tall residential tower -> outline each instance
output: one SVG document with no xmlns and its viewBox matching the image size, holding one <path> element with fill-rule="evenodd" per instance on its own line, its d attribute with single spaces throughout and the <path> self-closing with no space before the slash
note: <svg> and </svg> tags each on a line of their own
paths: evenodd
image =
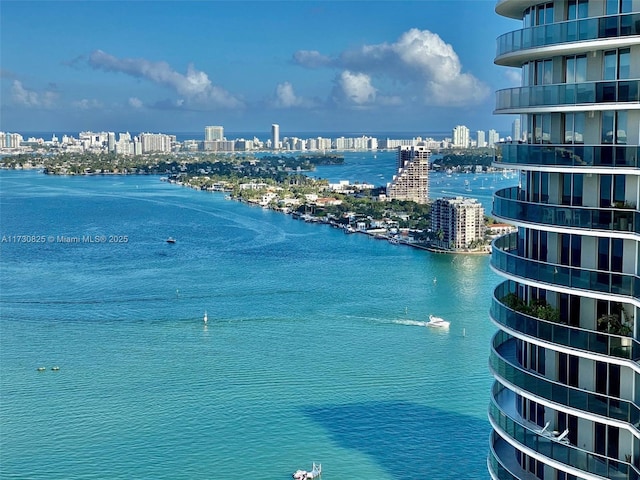
<svg viewBox="0 0 640 480">
<path fill-rule="evenodd" d="M 272 124 L 272 148 L 277 151 L 280 147 L 280 128 L 278 124 Z"/>
<path fill-rule="evenodd" d="M 498 91 L 495 114 L 520 114 L 523 143 L 509 142 L 497 145 L 503 155 L 495 160 L 496 166 L 521 170 L 521 185 L 495 192 L 493 215 L 518 227 L 517 232 L 497 239 L 493 244 L 491 266 L 506 279 L 494 291 L 490 316 L 498 330 L 491 342 L 490 367 L 494 378 L 488 415 L 492 428 L 488 465 L 492 479 L 636 479 L 640 477 L 640 330 L 635 319 L 640 317 L 640 147 L 640 0 L 558 0 L 554 1 L 500 0 L 495 7 L 498 15 L 522 21 L 522 28 L 498 37 L 497 65 L 521 69 L 522 87 Z"/>
</svg>

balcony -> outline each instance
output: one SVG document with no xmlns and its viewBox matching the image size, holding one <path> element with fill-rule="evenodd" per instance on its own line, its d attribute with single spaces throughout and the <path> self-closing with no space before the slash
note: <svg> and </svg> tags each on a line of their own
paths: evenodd
<svg viewBox="0 0 640 480">
<path fill-rule="evenodd" d="M 501 299 L 510 293 L 508 287 L 508 282 L 504 282 L 495 289 L 490 310 L 490 315 L 493 321 L 516 332 L 555 344 L 598 354 L 636 361 L 640 361 L 640 342 L 630 337 L 593 331 L 540 319 L 515 311 L 504 304 Z"/>
<path fill-rule="evenodd" d="M 549 436 L 540 434 L 540 428 L 520 419 L 514 419 L 499 408 L 494 388 L 494 393 L 489 409 L 489 417 L 494 429 L 548 458 L 591 474 L 611 479 L 638 479 L 639 472 L 629 463 L 590 452 L 567 443 L 559 442 Z"/>
<path fill-rule="evenodd" d="M 584 42 L 585 51 L 593 51 L 593 45 L 588 42 L 611 38 L 626 37 L 640 34 L 640 13 L 588 18 L 536 26 L 513 31 L 500 36 L 497 40 L 497 50 L 495 63 L 507 66 L 519 66 L 519 63 L 510 61 L 513 54 L 531 49 L 580 42 Z M 630 43 L 635 43 L 634 39 L 630 39 Z"/>
<path fill-rule="evenodd" d="M 572 229 L 597 230 L 613 232 L 620 232 L 640 234 L 640 212 L 627 208 L 606 208 L 571 206 L 561 206 L 544 203 L 536 203 L 524 201 L 525 192 L 517 187 L 511 187 L 495 191 L 492 214 L 496 216 L 516 223 L 523 222 L 539 225 L 545 225 L 557 227 L 566 227 Z"/>
<path fill-rule="evenodd" d="M 527 110 L 542 110 L 546 107 L 551 107 L 587 105 L 593 105 L 593 109 L 597 109 L 597 104 L 608 103 L 622 104 L 626 103 L 636 103 L 640 101 L 640 80 L 632 80 L 604 81 L 527 86 L 498 90 L 496 94 L 496 108 L 493 113 L 518 113 Z"/>
<path fill-rule="evenodd" d="M 540 398 L 574 409 L 631 424 L 637 429 L 640 427 L 640 408 L 630 401 L 595 393 L 579 388 L 556 382 L 517 366 L 517 361 L 515 351 L 515 339 L 503 331 L 499 331 L 494 336 L 490 353 L 489 365 L 495 378 L 501 383 L 505 382 L 511 384 Z"/>
<path fill-rule="evenodd" d="M 609 167 L 640 168 L 640 148 L 636 145 L 565 145 L 543 144 L 530 144 L 514 142 L 500 143 L 501 157 L 493 162 L 504 168 L 512 168 L 517 165 L 572 167 Z"/>
<path fill-rule="evenodd" d="M 487 462 L 488 466 L 493 478 L 500 480 L 538 480 L 538 478 L 533 474 L 524 470 L 518 463 L 516 459 L 514 446 L 512 446 L 501 437 L 493 432 L 490 439 L 490 450 Z"/>
<path fill-rule="evenodd" d="M 532 281 L 552 286 L 558 286 L 592 292 L 639 298 L 640 294 L 640 280 L 636 275 L 595 270 L 567 266 L 529 259 L 518 254 L 518 233 L 511 233 L 498 238 L 492 244 L 491 266 L 496 270 L 506 276 L 516 277 L 525 281 Z"/>
</svg>

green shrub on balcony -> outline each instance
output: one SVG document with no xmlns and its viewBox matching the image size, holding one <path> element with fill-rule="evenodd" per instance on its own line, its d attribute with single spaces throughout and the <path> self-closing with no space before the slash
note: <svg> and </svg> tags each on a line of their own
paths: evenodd
<svg viewBox="0 0 640 480">
<path fill-rule="evenodd" d="M 539 299 L 534 299 L 528 304 L 514 293 L 509 293 L 501 299 L 502 303 L 513 310 L 517 311 L 536 318 L 557 323 L 565 323 L 567 322 L 561 322 L 560 310 L 548 304 L 545 300 Z"/>
</svg>

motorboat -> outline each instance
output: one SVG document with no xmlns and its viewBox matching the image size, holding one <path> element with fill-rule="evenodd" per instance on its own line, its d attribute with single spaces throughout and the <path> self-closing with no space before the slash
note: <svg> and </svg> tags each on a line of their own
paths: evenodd
<svg viewBox="0 0 640 480">
<path fill-rule="evenodd" d="M 429 322 L 426 323 L 426 326 L 436 328 L 449 328 L 450 322 L 443 319 L 443 318 L 432 315 L 429 315 Z"/>
<path fill-rule="evenodd" d="M 172 244 L 176 243 L 176 240 L 172 237 L 168 237 L 170 238 L 167 238 L 166 242 Z"/>
<path fill-rule="evenodd" d="M 311 471 L 302 470 L 298 470 L 291 475 L 294 480 L 309 480 L 317 478 L 321 476 L 321 464 L 317 464 L 313 463 Z"/>
</svg>

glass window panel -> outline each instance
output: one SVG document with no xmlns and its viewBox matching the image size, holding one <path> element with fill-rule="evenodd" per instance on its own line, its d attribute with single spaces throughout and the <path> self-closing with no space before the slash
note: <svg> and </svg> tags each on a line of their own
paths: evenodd
<svg viewBox="0 0 640 480">
<path fill-rule="evenodd" d="M 585 120 L 586 115 L 585 112 L 576 112 L 574 115 L 574 133 L 573 137 L 574 139 L 574 143 L 583 144 L 584 142 Z"/>
<path fill-rule="evenodd" d="M 613 192 L 613 198 L 614 202 L 624 202 L 625 198 L 625 194 L 626 176 L 622 175 L 614 175 Z"/>
<path fill-rule="evenodd" d="M 569 265 L 570 245 L 570 235 L 566 234 L 562 234 L 561 239 L 561 246 L 560 265 Z"/>
<path fill-rule="evenodd" d="M 554 9 L 553 4 L 547 4 L 547 5 L 545 9 L 545 23 L 548 24 L 552 24 L 554 21 Z"/>
<path fill-rule="evenodd" d="M 578 14 L 578 18 L 587 18 L 588 16 L 588 0 L 578 0 L 578 8 L 577 6 Z"/>
<path fill-rule="evenodd" d="M 600 180 L 600 207 L 607 208 L 611 207 L 611 199 L 612 179 L 612 175 L 601 175 Z"/>
<path fill-rule="evenodd" d="M 616 51 L 609 51 L 604 53 L 603 72 L 603 80 L 616 80 L 616 70 L 617 58 Z"/>
<path fill-rule="evenodd" d="M 616 114 L 616 144 L 627 144 L 627 127 L 628 111 L 617 111 Z"/>
<path fill-rule="evenodd" d="M 564 136 L 564 143 L 573 143 L 574 139 L 574 118 L 573 114 L 569 113 L 570 114 L 564 114 L 565 131 Z"/>
<path fill-rule="evenodd" d="M 575 83 L 575 69 L 576 68 L 575 61 L 576 63 L 575 57 L 567 57 L 565 63 L 565 83 Z"/>
<path fill-rule="evenodd" d="M 542 130 L 542 116 L 541 114 L 537 114 L 533 116 L 534 124 L 534 143 L 542 143 L 542 139 L 543 135 Z"/>
<path fill-rule="evenodd" d="M 610 239 L 601 237 L 598 239 L 598 243 L 597 266 L 598 270 L 609 270 L 609 257 Z M 605 393 L 604 391 L 599 393 Z"/>
<path fill-rule="evenodd" d="M 562 205 L 570 205 L 571 195 L 571 174 L 562 174 Z"/>
<path fill-rule="evenodd" d="M 623 260 L 623 239 L 616 238 L 611 240 L 611 271 L 616 272 L 622 272 Z"/>
<path fill-rule="evenodd" d="M 574 81 L 577 83 L 581 82 L 585 82 L 587 77 L 587 60 L 586 55 L 576 56 L 576 61 L 575 76 Z"/>
<path fill-rule="evenodd" d="M 550 143 L 551 135 L 551 114 L 543 114 L 542 117 L 543 126 L 542 137 L 542 142 L 545 143 Z"/>
<path fill-rule="evenodd" d="M 618 0 L 606 0 L 606 6 L 605 13 L 606 15 L 610 15 L 618 13 Z"/>
<path fill-rule="evenodd" d="M 630 78 L 630 49 L 626 48 L 628 49 L 623 49 L 619 50 L 618 69 L 618 79 L 626 79 Z"/>
<path fill-rule="evenodd" d="M 632 0 L 621 0 L 620 14 L 621 13 L 630 13 L 632 10 Z"/>
<path fill-rule="evenodd" d="M 553 82 L 552 60 L 545 60 L 543 66 L 544 70 L 543 77 L 543 84 L 552 84 Z"/>
<path fill-rule="evenodd" d="M 577 235 L 572 235 L 571 240 L 571 266 L 579 267 L 581 264 L 581 236 Z M 575 319 L 577 317 L 579 322 L 579 319 L 579 302 L 579 297 L 572 297 L 572 300 L 578 300 L 578 302 L 572 301 L 572 309 L 577 308 L 578 310 L 577 312 L 571 312 L 571 316 Z"/>
<path fill-rule="evenodd" d="M 604 144 L 612 144 L 614 140 L 614 112 L 610 111 L 602 111 L 602 119 L 601 142 Z"/>
<path fill-rule="evenodd" d="M 567 11 L 567 20 L 573 20 L 577 18 L 577 4 L 573 1 L 570 0 L 568 4 Z"/>
<path fill-rule="evenodd" d="M 573 186 L 572 205 L 577 206 L 581 206 L 583 203 L 583 175 L 575 175 L 573 181 Z"/>
</svg>

